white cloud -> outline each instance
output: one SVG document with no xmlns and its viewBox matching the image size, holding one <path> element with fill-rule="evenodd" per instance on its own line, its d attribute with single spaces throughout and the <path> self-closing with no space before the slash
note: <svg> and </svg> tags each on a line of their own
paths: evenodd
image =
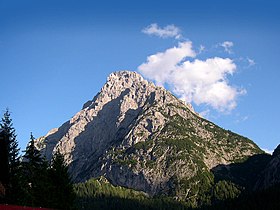
<svg viewBox="0 0 280 210">
<path fill-rule="evenodd" d="M 254 66 L 256 64 L 254 60 L 253 59 L 247 58 L 248 64 L 249 67 Z"/>
<path fill-rule="evenodd" d="M 200 45 L 198 54 L 203 53 L 201 52 L 205 51 L 205 46 L 201 45 Z"/>
<path fill-rule="evenodd" d="M 204 118 L 205 118 L 209 117 L 210 111 L 208 108 L 207 110 L 205 110 L 199 113 L 199 115 L 203 117 Z"/>
<path fill-rule="evenodd" d="M 182 37 L 180 29 L 174 25 L 168 25 L 162 28 L 157 25 L 157 23 L 153 23 L 142 30 L 142 32 L 149 35 L 153 35 L 157 36 L 161 38 L 166 38 L 173 37 L 177 39 L 181 38 Z"/>
<path fill-rule="evenodd" d="M 192 43 L 190 42 L 183 42 L 178 44 L 180 46 L 167 49 L 165 52 L 160 52 L 150 56 L 147 58 L 147 62 L 142 64 L 138 68 L 141 73 L 148 78 L 153 80 L 155 81 L 157 85 L 164 85 L 164 83 L 169 83 L 170 78 L 170 74 L 172 74 L 172 71 L 177 69 L 177 66 L 184 58 L 189 57 L 195 57 L 196 53 L 192 50 Z"/>
<path fill-rule="evenodd" d="M 248 120 L 249 118 L 249 116 L 242 116 L 244 117 L 238 116 L 238 119 L 234 121 L 236 122 L 234 123 L 240 123 Z"/>
<path fill-rule="evenodd" d="M 232 48 L 234 44 L 232 44 L 234 43 L 230 41 L 226 41 L 217 45 L 220 46 L 224 48 L 225 52 L 230 53 L 228 54 L 232 54 L 233 53 Z"/>
<path fill-rule="evenodd" d="M 255 60 L 252 59 L 248 57 L 240 57 L 234 60 L 241 63 L 239 64 L 242 64 L 242 67 L 245 69 L 247 69 L 251 67 L 256 65 L 256 64 Z"/>
<path fill-rule="evenodd" d="M 226 76 L 233 74 L 236 70 L 236 66 L 232 60 L 228 58 L 222 58 L 216 57 L 203 60 L 196 59 L 193 61 L 187 60 L 187 58 L 195 58 L 197 54 L 193 51 L 191 42 L 182 42 L 176 47 L 168 49 L 164 52 L 160 52 L 150 56 L 147 58 L 147 62 L 139 66 L 138 69 L 144 76 L 154 81 L 159 85 L 163 85 L 167 84 L 176 95 L 188 102 L 193 102 L 198 105 L 203 104 L 207 104 L 215 109 L 223 112 L 233 110 L 236 106 L 236 101 L 238 96 L 245 93 L 247 91 L 236 88 L 230 85 Z"/>
</svg>

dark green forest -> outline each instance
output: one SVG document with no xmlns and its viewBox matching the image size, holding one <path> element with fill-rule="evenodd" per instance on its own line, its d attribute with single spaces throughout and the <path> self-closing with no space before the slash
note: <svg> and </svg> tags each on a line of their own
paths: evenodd
<svg viewBox="0 0 280 210">
<path fill-rule="evenodd" d="M 137 209 L 152 210 L 186 210 L 195 209 L 202 210 L 206 209 L 213 210 L 222 210 L 226 209 L 231 210 L 239 209 L 243 210 L 252 209 L 252 210 L 279 209 L 280 205 L 280 185 L 274 186 L 264 191 L 256 192 L 243 192 L 239 189 L 231 182 L 223 181 L 218 182 L 212 189 L 210 193 L 210 200 L 212 201 L 195 208 L 190 206 L 193 204 L 187 202 L 177 201 L 170 197 L 149 197 L 145 193 L 111 185 L 103 176 L 97 179 L 91 179 L 84 183 L 75 184 L 74 189 L 76 196 L 76 202 L 75 204 L 77 209 L 108 209 L 125 210 Z"/>
<path fill-rule="evenodd" d="M 36 148 L 34 144 L 35 139 L 31 132 L 29 143 L 21 157 L 15 130 L 13 125 L 9 110 L 6 110 L 0 124 L 0 204 L 6 204 L 49 208 L 54 209 L 97 209 L 107 210 L 111 209 L 130 210 L 134 209 L 153 210 L 168 210 L 201 209 L 242 209 L 280 209 L 280 183 L 262 191 L 253 191 L 253 187 L 258 176 L 272 158 L 272 155 L 262 154 L 253 156 L 242 162 L 226 165 L 220 165 L 207 172 L 202 172 L 199 176 L 186 180 L 181 181 L 177 183 L 175 177 L 173 181 L 176 184 L 169 196 L 150 196 L 143 192 L 112 185 L 105 177 L 93 178 L 83 183 L 73 183 L 68 173 L 68 168 L 60 151 L 57 150 L 51 161 L 47 161 Z M 197 187 L 196 194 L 192 199 L 181 201 L 175 198 L 176 192 L 184 193 L 188 186 L 194 182 L 200 183 L 192 186 Z"/>
</svg>

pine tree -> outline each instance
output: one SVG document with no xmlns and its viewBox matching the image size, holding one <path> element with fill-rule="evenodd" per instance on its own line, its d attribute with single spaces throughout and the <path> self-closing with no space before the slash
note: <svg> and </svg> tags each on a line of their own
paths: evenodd
<svg viewBox="0 0 280 210">
<path fill-rule="evenodd" d="M 6 133 L 5 131 L 1 129 L 0 132 L 0 203 L 4 203 L 5 202 L 6 192 L 6 188 L 9 182 L 9 172 L 8 155 L 7 142 L 8 142 Z"/>
<path fill-rule="evenodd" d="M 64 156 L 60 153 L 59 149 L 53 156 L 52 161 L 51 159 L 50 176 L 50 180 L 53 188 L 52 205 L 51 207 L 61 209 L 71 209 L 73 206 L 74 197 L 73 184 L 69 176 L 68 172 L 68 168 L 66 164 L 65 163 Z"/>
<path fill-rule="evenodd" d="M 24 162 L 28 163 L 28 165 L 26 166 L 30 167 L 35 168 L 35 169 L 39 167 L 43 164 L 43 160 L 39 151 L 39 150 L 36 149 L 35 144 L 35 139 L 32 133 L 31 133 L 30 137 L 30 141 L 25 151 L 25 155 L 23 156 L 24 158 Z"/>
<path fill-rule="evenodd" d="M 35 144 L 35 138 L 31 132 L 30 141 L 26 149 L 22 165 L 23 169 L 23 177 L 25 185 L 25 197 L 22 203 L 25 205 L 37 206 L 41 206 L 48 207 L 48 195 L 51 193 L 48 189 L 49 183 L 47 174 L 48 164 L 46 160 L 42 158 L 40 152 L 36 149 Z"/>
<path fill-rule="evenodd" d="M 7 108 L 5 112 L 0 124 L 0 127 L 2 131 L 2 139 L 0 143 L 1 157 L 1 174 L 4 178 L 5 179 L 1 181 L 5 189 L 6 198 L 6 202 L 12 203 L 16 203 L 17 198 L 16 193 L 17 191 L 18 193 L 19 184 L 19 180 L 18 180 L 20 161 L 19 150 L 15 132 L 9 110 Z"/>
<path fill-rule="evenodd" d="M 8 142 L 7 143 L 8 156 L 9 166 L 9 173 L 13 176 L 16 170 L 19 165 L 19 158 L 20 160 L 19 153 L 18 143 L 17 141 L 14 127 L 13 126 L 12 120 L 10 116 L 10 113 L 8 109 L 6 109 L 6 112 L 5 112 L 0 125 L 2 129 L 6 132 Z"/>
</svg>

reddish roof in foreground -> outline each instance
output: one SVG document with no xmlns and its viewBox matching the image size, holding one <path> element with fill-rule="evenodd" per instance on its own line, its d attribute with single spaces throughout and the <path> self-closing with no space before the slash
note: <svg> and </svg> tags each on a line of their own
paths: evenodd
<svg viewBox="0 0 280 210">
<path fill-rule="evenodd" d="M 53 210 L 48 208 L 32 207 L 21 206 L 7 205 L 0 205 L 0 210 Z"/>
</svg>

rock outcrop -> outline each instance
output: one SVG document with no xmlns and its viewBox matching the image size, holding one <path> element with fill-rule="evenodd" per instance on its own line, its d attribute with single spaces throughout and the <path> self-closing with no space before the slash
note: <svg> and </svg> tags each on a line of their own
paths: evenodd
<svg viewBox="0 0 280 210">
<path fill-rule="evenodd" d="M 121 71 L 110 74 L 106 83 L 98 94 L 91 100 L 85 103 L 82 110 L 57 129 L 53 129 L 45 136 L 38 139 L 35 144 L 49 160 L 57 149 L 64 154 L 72 176 L 75 182 L 84 181 L 92 177 L 104 176 L 113 184 L 144 191 L 151 195 L 170 195 L 185 199 L 196 194 L 192 186 L 198 183 L 203 179 L 211 179 L 210 169 L 220 164 L 227 164 L 239 161 L 254 154 L 263 152 L 250 140 L 234 133 L 223 129 L 204 119 L 194 112 L 191 106 L 178 99 L 168 91 L 145 80 L 137 72 Z"/>
</svg>

